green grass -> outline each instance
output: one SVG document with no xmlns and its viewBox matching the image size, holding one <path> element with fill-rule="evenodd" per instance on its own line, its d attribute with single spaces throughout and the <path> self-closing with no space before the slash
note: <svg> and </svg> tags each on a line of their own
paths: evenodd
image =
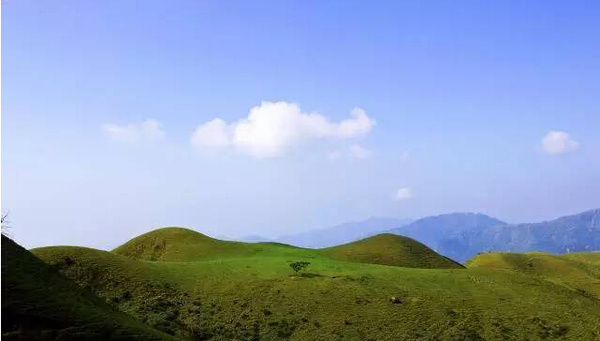
<svg viewBox="0 0 600 341">
<path fill-rule="evenodd" d="M 411 340 L 596 340 L 600 338 L 600 300 L 562 282 L 503 266 L 497 267 L 485 266 L 478 260 L 471 263 L 469 268 L 425 269 L 364 263 L 364 261 L 414 265 L 415 258 L 406 253 L 406 238 L 394 239 L 386 235 L 330 249 L 312 250 L 271 243 L 250 244 L 218 241 L 188 230 L 163 229 L 141 236 L 110 252 L 74 247 L 52 247 L 32 250 L 35 255 L 81 285 L 87 287 L 119 309 L 154 327 L 183 339 L 208 340 Z M 307 261 L 312 264 L 298 275 L 288 266 L 292 261 Z M 402 259 L 395 259 L 394 249 L 403 254 Z M 160 233 L 171 239 L 162 244 Z M 68 265 L 63 264 L 66 256 L 73 261 Z M 440 265 L 432 263 L 433 254 L 425 265 Z M 400 302 L 392 303 L 390 297 L 398 297 Z M 167 261 L 148 261 L 160 258 Z"/>
<path fill-rule="evenodd" d="M 589 264 L 597 265 L 600 266 L 600 252 L 588 252 L 584 253 L 572 253 L 563 255 L 564 258 L 570 259 L 578 261 Z"/>
<path fill-rule="evenodd" d="M 228 257 L 242 257 L 267 252 L 282 252 L 299 248 L 277 243 L 247 243 L 217 240 L 190 229 L 175 227 L 167 227 L 154 230 L 139 236 L 116 248 L 112 252 L 135 259 L 155 261 L 190 261 Z"/>
<path fill-rule="evenodd" d="M 466 265 L 471 268 L 484 268 L 508 270 L 534 276 L 568 288 L 574 290 L 579 291 L 581 294 L 600 299 L 600 260 L 598 253 L 581 253 L 561 255 L 557 255 L 542 253 L 526 253 L 522 254 L 504 253 L 484 253 L 477 256 L 470 260 Z"/>
<path fill-rule="evenodd" d="M 329 248 L 322 250 L 323 254 L 334 259 L 354 261 L 366 263 L 389 265 L 416 268 L 463 268 L 463 266 L 456 262 L 438 254 L 423 244 L 409 238 L 392 234 L 381 234 L 354 242 Z"/>
<path fill-rule="evenodd" d="M 116 248 L 111 252 L 139 260 L 162 261 L 191 261 L 237 257 L 250 257 L 258 255 L 267 256 L 280 256 L 284 255 L 309 257 L 320 255 L 339 260 L 417 268 L 463 268 L 460 264 L 438 254 L 424 245 L 412 239 L 392 234 L 382 234 L 354 242 L 334 247 L 319 250 L 305 249 L 278 243 L 246 243 L 217 240 L 190 229 L 170 227 L 155 230 L 139 236 Z"/>
<path fill-rule="evenodd" d="M 93 295 L 91 291 L 83 289 L 57 272 L 2 234 L 2 340 L 168 340 L 172 338 L 137 321 L 125 314 L 109 307 L 104 301 Z"/>
</svg>

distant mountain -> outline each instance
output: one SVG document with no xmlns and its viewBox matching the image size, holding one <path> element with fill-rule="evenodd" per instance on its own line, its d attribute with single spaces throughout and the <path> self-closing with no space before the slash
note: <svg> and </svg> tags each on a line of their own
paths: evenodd
<svg viewBox="0 0 600 341">
<path fill-rule="evenodd" d="M 600 251 L 600 209 L 594 209 L 585 212 L 540 223 L 532 223 L 498 226 L 488 229 L 477 238 L 477 244 L 472 245 L 478 249 L 516 252 L 535 251 L 541 251 L 553 253 L 563 253 L 593 251 Z"/>
<path fill-rule="evenodd" d="M 413 221 L 409 219 L 385 218 L 381 218 L 373 217 L 363 221 L 347 223 L 328 228 L 310 231 L 281 237 L 275 241 L 302 247 L 319 248 L 334 246 L 351 242 L 372 236 L 391 229 L 403 226 Z"/>
<path fill-rule="evenodd" d="M 258 235 L 249 235 L 234 239 L 232 240 L 238 241 L 251 243 L 266 242 L 270 242 L 273 240 L 272 239 Z"/>
<path fill-rule="evenodd" d="M 481 231 L 494 226 L 505 225 L 506 223 L 497 219 L 484 214 L 474 213 L 452 213 L 428 217 L 420 219 L 408 225 L 391 230 L 390 232 L 415 239 L 425 244 L 440 253 L 450 258 L 460 261 L 464 261 L 471 256 L 470 246 L 472 243 L 473 235 Z"/>
<path fill-rule="evenodd" d="M 595 209 L 578 214 L 540 223 L 518 224 L 507 224 L 499 220 L 483 214 L 465 213 L 456 213 L 424 218 L 402 227 L 391 230 L 390 232 L 415 239 L 427 245 L 442 254 L 458 261 L 464 262 L 479 253 L 489 251 L 504 251 L 517 252 L 538 251 L 556 253 L 562 253 L 600 250 L 600 209 Z"/>
</svg>

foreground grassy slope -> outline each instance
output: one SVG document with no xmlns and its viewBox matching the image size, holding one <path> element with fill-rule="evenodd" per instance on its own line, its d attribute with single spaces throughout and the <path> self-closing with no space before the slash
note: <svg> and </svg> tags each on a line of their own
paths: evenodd
<svg viewBox="0 0 600 341">
<path fill-rule="evenodd" d="M 330 258 L 326 251 L 302 249 L 274 244 L 248 244 L 242 253 L 237 247 L 230 253 L 223 251 L 218 257 L 204 256 L 185 262 L 144 261 L 126 258 L 119 254 L 84 248 L 60 247 L 36 249 L 34 253 L 49 264 L 60 264 L 68 256 L 74 261 L 68 266 L 62 267 L 62 273 L 146 323 L 183 339 L 204 340 L 400 340 L 409 339 L 472 340 L 595 340 L 600 338 L 600 301 L 564 285 L 515 271 L 482 267 L 466 269 L 421 269 L 363 263 Z M 289 261 L 305 260 L 312 263 L 303 273 L 295 274 L 289 267 Z"/>
<path fill-rule="evenodd" d="M 484 253 L 475 257 L 466 264 L 471 268 L 480 268 L 499 269 L 512 271 L 538 277 L 580 292 L 581 294 L 600 299 L 600 260 L 599 253 L 581 253 L 562 255 L 557 255 L 542 253 L 526 253 L 522 254 L 504 253 Z"/>
<path fill-rule="evenodd" d="M 147 326 L 122 313 L 112 309 L 103 301 L 99 299 L 89 291 L 81 288 L 38 259 L 2 234 L 2 340 L 9 340 L 143 340 L 166 340 L 170 337 Z"/>
<path fill-rule="evenodd" d="M 393 234 L 382 234 L 350 243 L 321 250 L 323 254 L 334 259 L 353 261 L 365 263 L 380 264 L 416 268 L 464 268 L 460 264 L 438 254 L 423 244 L 409 238 Z"/>
</svg>

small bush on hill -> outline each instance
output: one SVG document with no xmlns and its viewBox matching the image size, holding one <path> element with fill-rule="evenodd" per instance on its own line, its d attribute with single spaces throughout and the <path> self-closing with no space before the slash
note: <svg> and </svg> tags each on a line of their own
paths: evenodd
<svg viewBox="0 0 600 341">
<path fill-rule="evenodd" d="M 290 263 L 290 267 L 297 273 L 310 265 L 310 262 L 304 261 L 296 261 L 298 262 L 294 262 Z"/>
</svg>

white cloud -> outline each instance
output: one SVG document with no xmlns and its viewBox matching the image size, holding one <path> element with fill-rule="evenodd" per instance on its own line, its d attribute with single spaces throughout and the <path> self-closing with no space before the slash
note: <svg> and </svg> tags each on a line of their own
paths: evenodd
<svg viewBox="0 0 600 341">
<path fill-rule="evenodd" d="M 398 189 L 395 196 L 395 199 L 399 201 L 404 201 L 412 199 L 412 193 L 409 187 L 402 187 Z"/>
<path fill-rule="evenodd" d="M 555 155 L 562 154 L 575 151 L 579 148 L 579 143 L 576 141 L 571 139 L 568 133 L 563 131 L 550 131 L 542 138 L 542 148 L 544 152 L 551 155 Z"/>
<path fill-rule="evenodd" d="M 365 159 L 370 157 L 371 155 L 371 151 L 359 145 L 353 145 L 349 147 L 350 154 L 354 157 L 358 159 Z"/>
<path fill-rule="evenodd" d="M 329 123 L 330 134 L 334 136 L 338 134 L 338 137 L 347 138 L 351 138 L 357 136 L 367 135 L 375 124 L 375 121 L 367 116 L 365 111 L 360 108 L 354 108 L 351 112 L 351 118 L 342 121 L 337 125 Z"/>
<path fill-rule="evenodd" d="M 165 136 L 165 132 L 162 129 L 159 121 L 152 119 L 148 119 L 141 123 L 124 125 L 112 124 L 103 124 L 102 129 L 107 138 L 115 142 L 132 144 L 144 141 L 158 141 L 163 140 Z"/>
<path fill-rule="evenodd" d="M 345 139 L 363 136 L 369 133 L 375 124 L 375 121 L 367 116 L 364 110 L 356 108 L 351 111 L 351 117 L 336 123 L 332 122 L 326 117 L 317 113 L 303 113 L 297 104 L 284 102 L 262 102 L 260 106 L 256 106 L 250 109 L 248 116 L 235 122 L 229 124 L 218 118 L 198 126 L 191 138 L 191 145 L 198 149 L 232 146 L 256 158 L 267 158 L 281 156 L 293 147 L 311 140 L 324 139 Z"/>
<path fill-rule="evenodd" d="M 228 127 L 227 123 L 221 119 L 216 118 L 198 127 L 192 136 L 191 142 L 192 146 L 199 149 L 205 147 L 225 147 L 231 144 L 230 133 L 230 127 Z"/>
</svg>

